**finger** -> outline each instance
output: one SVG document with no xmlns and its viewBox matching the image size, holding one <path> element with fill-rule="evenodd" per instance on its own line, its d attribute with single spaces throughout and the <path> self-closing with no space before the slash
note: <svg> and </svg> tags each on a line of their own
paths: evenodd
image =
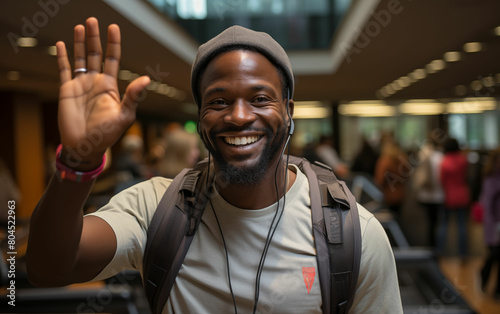
<svg viewBox="0 0 500 314">
<path fill-rule="evenodd" d="M 122 111 L 126 113 L 134 113 L 134 116 L 132 116 L 132 120 L 135 116 L 135 110 L 138 106 L 139 96 L 144 88 L 149 84 L 150 80 L 149 76 L 141 76 L 130 83 L 125 91 L 125 95 L 122 101 Z"/>
<path fill-rule="evenodd" d="M 57 58 L 60 76 L 61 85 L 62 84 L 72 79 L 71 67 L 68 59 L 67 52 L 64 42 L 60 41 L 56 43 L 57 54 Z"/>
<path fill-rule="evenodd" d="M 85 27 L 82 25 L 77 25 L 74 29 L 74 66 L 75 70 L 77 69 L 86 68 L 85 47 Z"/>
<path fill-rule="evenodd" d="M 96 71 L 100 72 L 102 65 L 102 49 L 100 36 L 99 31 L 98 22 L 96 18 L 88 18 L 86 22 L 87 28 L 87 68 L 89 72 Z"/>
<path fill-rule="evenodd" d="M 108 38 L 106 50 L 106 55 L 104 65 L 104 73 L 116 77 L 119 69 L 119 64 L 121 56 L 121 39 L 120 30 L 117 24 L 113 24 L 108 27 Z"/>
</svg>

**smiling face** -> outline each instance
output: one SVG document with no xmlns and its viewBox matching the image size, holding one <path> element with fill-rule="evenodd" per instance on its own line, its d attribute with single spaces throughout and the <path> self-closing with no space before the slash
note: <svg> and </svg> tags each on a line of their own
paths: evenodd
<svg viewBox="0 0 500 314">
<path fill-rule="evenodd" d="M 288 118 L 286 108 L 286 100 L 282 96 L 282 84 L 276 67 L 265 57 L 257 52 L 246 50 L 234 50 L 217 55 L 208 65 L 201 78 L 200 85 L 201 100 L 200 119 L 201 136 L 207 148 L 213 156 L 219 171 L 223 171 L 228 177 L 231 184 L 249 185 L 258 183 L 278 160 L 287 135 Z M 290 101 L 291 113 L 294 102 Z"/>
</svg>

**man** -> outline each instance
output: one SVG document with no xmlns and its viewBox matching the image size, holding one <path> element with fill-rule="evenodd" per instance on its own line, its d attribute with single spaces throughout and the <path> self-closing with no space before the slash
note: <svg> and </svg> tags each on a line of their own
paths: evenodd
<svg viewBox="0 0 500 314">
<path fill-rule="evenodd" d="M 194 238 L 164 309 L 164 313 L 204 313 L 251 312 L 255 304 L 258 312 L 299 313 L 321 313 L 321 297 L 317 274 L 309 287 L 303 282 L 302 267 L 316 268 L 316 259 L 310 212 L 309 186 L 305 175 L 295 166 L 286 167 L 282 157 L 292 125 L 293 105 L 293 77 L 289 60 L 281 47 L 265 33 L 258 33 L 239 27 L 232 27 L 200 48 L 192 70 L 193 95 L 199 107 L 199 132 L 214 161 L 216 191 L 210 199 Z M 62 147 L 58 161 L 62 180 L 53 179 L 33 214 L 27 256 L 29 277 L 34 284 L 50 286 L 107 278 L 126 268 L 141 270 L 148 225 L 171 179 L 155 178 L 135 186 L 117 195 L 97 213 L 83 217 L 81 209 L 89 193 L 106 149 L 116 141 L 134 119 L 134 100 L 149 81 L 147 77 L 140 77 L 130 83 L 121 102 L 116 84 L 120 51 L 120 33 L 116 24 L 108 27 L 108 47 L 103 69 L 100 74 L 102 52 L 96 19 L 87 19 L 87 58 L 84 50 L 85 28 L 81 25 L 75 27 L 75 67 L 87 69 L 86 73 L 77 73 L 73 79 L 63 42 L 57 43 L 59 65 L 62 83 L 60 92 L 59 119 Z M 382 228 L 372 215 L 360 207 L 360 217 L 363 239 L 360 275 L 352 312 L 359 313 L 375 312 L 396 313 L 402 312 L 394 260 L 387 238 Z M 284 188 L 288 191 L 281 221 L 269 246 L 260 281 L 260 299 L 255 303 L 256 274 L 268 234 L 273 227 L 273 217 L 284 201 L 277 203 L 284 193 Z M 92 146 L 77 160 L 73 157 L 83 141 Z M 100 141 L 89 141 L 96 133 L 100 134 Z"/>
</svg>

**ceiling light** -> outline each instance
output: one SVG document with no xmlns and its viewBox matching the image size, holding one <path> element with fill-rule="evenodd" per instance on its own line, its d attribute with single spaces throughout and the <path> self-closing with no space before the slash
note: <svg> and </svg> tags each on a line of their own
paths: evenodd
<svg viewBox="0 0 500 314">
<path fill-rule="evenodd" d="M 36 46 L 38 42 L 36 38 L 30 37 L 21 37 L 17 39 L 17 45 L 20 47 L 34 47 Z"/>
<path fill-rule="evenodd" d="M 380 101 L 370 100 L 372 101 L 355 101 L 340 105 L 338 109 L 340 114 L 345 115 L 365 117 L 375 117 L 390 116 L 394 116 L 396 111 L 394 107 L 386 105 L 386 102 Z"/>
<path fill-rule="evenodd" d="M 490 97 L 480 97 L 476 98 L 465 98 L 460 102 L 450 102 L 447 107 L 448 113 L 456 113 L 454 114 L 463 113 L 480 113 L 484 111 L 491 110 L 495 110 L 497 105 L 496 100 Z"/>
<path fill-rule="evenodd" d="M 498 27 L 495 27 L 494 32 L 496 36 L 500 36 L 500 26 L 496 26 Z"/>
<path fill-rule="evenodd" d="M 52 56 L 56 56 L 57 54 L 57 50 L 56 46 L 51 46 L 47 47 L 47 53 Z"/>
<path fill-rule="evenodd" d="M 393 87 L 391 86 L 393 85 L 388 84 L 390 85 L 387 85 L 384 87 L 385 91 L 388 95 L 391 95 L 395 93 L 395 91 Z"/>
<path fill-rule="evenodd" d="M 156 90 L 157 86 L 158 88 L 158 83 L 156 81 L 152 80 L 151 80 L 149 84 L 146 87 L 147 90 L 152 91 Z"/>
<path fill-rule="evenodd" d="M 482 82 L 478 80 L 475 80 L 471 82 L 470 86 L 472 90 L 477 91 L 481 90 L 483 87 Z"/>
<path fill-rule="evenodd" d="M 128 70 L 120 70 L 118 74 L 118 78 L 121 80 L 127 81 L 131 79 L 132 75 L 132 72 Z"/>
<path fill-rule="evenodd" d="M 460 52 L 456 51 L 449 51 L 451 52 L 446 52 L 443 56 L 443 57 L 446 62 L 456 62 L 460 60 L 461 56 Z"/>
<path fill-rule="evenodd" d="M 407 76 L 402 76 L 404 77 L 401 77 L 397 80 L 399 85 L 404 88 L 404 87 L 408 87 L 411 83 L 411 79 Z"/>
<path fill-rule="evenodd" d="M 376 92 L 377 97 L 380 99 L 382 99 L 387 97 L 390 95 L 386 92 L 385 88 L 382 88 Z"/>
<path fill-rule="evenodd" d="M 295 119 L 319 119 L 326 118 L 330 116 L 330 112 L 329 108 L 323 107 L 300 107 L 298 108 L 294 108 L 294 112 L 293 117 Z"/>
<path fill-rule="evenodd" d="M 482 47 L 482 44 L 478 42 L 470 42 L 463 45 L 463 50 L 468 53 L 472 53 L 481 51 Z"/>
<path fill-rule="evenodd" d="M 331 115 L 331 111 L 329 107 L 325 107 L 322 102 L 312 101 L 302 101 L 294 103 L 294 110 L 293 119 L 318 119 L 327 118 Z"/>
<path fill-rule="evenodd" d="M 20 72 L 18 71 L 8 71 L 6 77 L 7 75 L 7 79 L 12 81 L 16 81 L 20 79 Z"/>
<path fill-rule="evenodd" d="M 443 113 L 445 110 L 445 105 L 434 100 L 427 100 L 410 100 L 405 102 L 400 105 L 399 109 L 401 113 L 413 115 L 435 115 Z"/>
<path fill-rule="evenodd" d="M 163 95 L 167 95 L 169 91 L 169 86 L 166 84 L 162 83 L 157 86 L 156 92 Z"/>
<path fill-rule="evenodd" d="M 492 76 L 488 76 L 488 77 L 481 78 L 483 79 L 481 80 L 484 87 L 493 87 L 495 84 L 495 82 Z"/>
<path fill-rule="evenodd" d="M 410 76 L 414 78 L 416 80 L 424 79 L 427 75 L 426 71 L 423 69 L 417 69 L 410 73 Z"/>
<path fill-rule="evenodd" d="M 398 91 L 402 89 L 402 87 L 400 86 L 398 81 L 395 81 L 390 84 L 395 91 Z"/>
<path fill-rule="evenodd" d="M 444 60 L 440 59 L 438 59 L 430 62 L 426 67 L 427 73 L 434 73 L 438 71 L 442 70 L 445 68 L 445 64 Z"/>
<path fill-rule="evenodd" d="M 464 85 L 459 85 L 455 86 L 454 90 L 455 92 L 458 96 L 462 96 L 466 94 L 467 92 L 467 87 Z"/>
</svg>

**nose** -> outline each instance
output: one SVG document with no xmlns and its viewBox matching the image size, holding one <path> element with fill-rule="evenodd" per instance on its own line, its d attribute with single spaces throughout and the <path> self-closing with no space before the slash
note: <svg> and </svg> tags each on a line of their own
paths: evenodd
<svg viewBox="0 0 500 314">
<path fill-rule="evenodd" d="M 228 108 L 229 110 L 223 119 L 225 123 L 232 124 L 238 126 L 243 126 L 253 122 L 255 119 L 255 115 L 252 109 L 252 106 L 242 99 L 238 99 Z"/>
</svg>

